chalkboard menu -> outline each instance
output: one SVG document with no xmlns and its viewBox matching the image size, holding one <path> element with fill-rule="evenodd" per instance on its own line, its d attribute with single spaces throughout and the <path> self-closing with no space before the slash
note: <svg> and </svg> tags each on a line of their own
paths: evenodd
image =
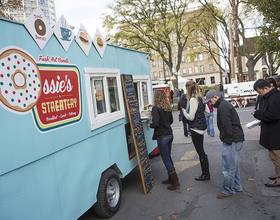
<svg viewBox="0 0 280 220">
<path fill-rule="evenodd" d="M 139 110 L 139 106 L 134 87 L 132 75 L 122 74 L 121 76 L 127 110 L 130 122 L 134 144 L 136 147 L 136 153 L 138 160 L 142 182 L 145 194 L 149 193 L 154 185 L 154 181 L 151 168 L 149 161 L 146 143 L 145 140 L 143 128 L 142 124 Z"/>
</svg>

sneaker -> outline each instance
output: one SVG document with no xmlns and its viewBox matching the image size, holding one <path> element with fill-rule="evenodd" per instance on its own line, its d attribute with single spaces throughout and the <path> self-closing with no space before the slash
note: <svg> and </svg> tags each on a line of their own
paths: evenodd
<svg viewBox="0 0 280 220">
<path fill-rule="evenodd" d="M 222 193 L 218 194 L 217 197 L 219 199 L 223 199 L 231 197 L 235 195 L 236 194 L 229 195 Z"/>
</svg>

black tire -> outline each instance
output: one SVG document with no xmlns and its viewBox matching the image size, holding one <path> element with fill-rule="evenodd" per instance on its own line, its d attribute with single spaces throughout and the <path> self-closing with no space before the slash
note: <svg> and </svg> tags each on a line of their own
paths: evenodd
<svg viewBox="0 0 280 220">
<path fill-rule="evenodd" d="M 99 186 L 97 197 L 97 201 L 94 205 L 93 208 L 95 212 L 98 216 L 108 218 L 113 216 L 118 210 L 120 206 L 121 200 L 121 182 L 119 177 L 116 171 L 112 169 L 109 169 L 103 173 Z"/>
<path fill-rule="evenodd" d="M 230 102 L 234 108 L 238 106 L 237 102 L 235 100 L 231 100 Z"/>
</svg>

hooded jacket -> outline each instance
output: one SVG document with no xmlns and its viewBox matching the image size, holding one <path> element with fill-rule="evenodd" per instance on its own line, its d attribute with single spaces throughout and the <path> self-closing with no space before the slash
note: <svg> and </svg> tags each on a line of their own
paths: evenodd
<svg viewBox="0 0 280 220">
<path fill-rule="evenodd" d="M 217 109 L 217 125 L 220 132 L 220 137 L 221 141 L 231 146 L 232 142 L 241 142 L 245 140 L 243 130 L 241 126 L 239 117 L 236 111 L 232 105 L 221 97 L 220 97 L 214 105 Z"/>
<path fill-rule="evenodd" d="M 261 125 L 260 144 L 264 147 L 270 150 L 280 150 L 279 138 L 280 124 L 280 92 L 275 88 L 274 88 L 263 96 L 262 98 L 262 102 L 261 109 L 256 111 L 254 115 L 254 117 L 260 120 L 261 120 Z"/>
</svg>

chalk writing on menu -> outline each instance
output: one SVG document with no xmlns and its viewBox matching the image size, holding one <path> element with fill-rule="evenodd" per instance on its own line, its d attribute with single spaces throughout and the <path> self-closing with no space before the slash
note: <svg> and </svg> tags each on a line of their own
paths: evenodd
<svg viewBox="0 0 280 220">
<path fill-rule="evenodd" d="M 150 164 L 149 162 L 147 148 L 145 140 L 143 128 L 142 124 L 139 110 L 139 106 L 134 87 L 132 75 L 121 74 L 123 90 L 124 90 L 125 100 L 127 108 L 131 126 L 134 143 L 136 147 L 136 152 L 138 160 L 142 182 L 145 194 L 149 193 L 154 185 L 154 181 Z"/>
</svg>

